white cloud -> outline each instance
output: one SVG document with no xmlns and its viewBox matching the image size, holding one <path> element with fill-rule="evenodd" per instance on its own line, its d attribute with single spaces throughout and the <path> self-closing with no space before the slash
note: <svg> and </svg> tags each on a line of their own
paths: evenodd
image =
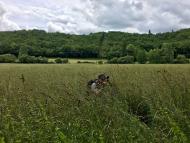
<svg viewBox="0 0 190 143">
<path fill-rule="evenodd" d="M 18 25 L 12 21 L 9 20 L 7 16 L 7 14 L 8 14 L 4 4 L 0 2 L 0 31 L 6 31 L 19 30 L 20 29 Z"/>
<path fill-rule="evenodd" d="M 153 32 L 162 32 L 183 28 L 190 27 L 190 1 L 174 0 L 176 1 L 166 0 L 143 0 L 145 1 L 137 0 L 69 0 L 29 0 L 25 1 L 21 0 L 3 0 L 4 5 L 0 4 L 0 30 L 17 30 L 21 28 L 28 29 L 35 27 L 39 29 L 43 29 L 52 32 L 61 32 L 70 33 L 81 34 L 100 31 L 104 31 L 115 30 L 129 32 L 148 32 L 149 28 Z M 7 9 L 6 11 L 5 6 Z"/>
<path fill-rule="evenodd" d="M 63 28 L 61 26 L 57 25 L 52 22 L 48 22 L 47 24 L 48 32 L 63 32 Z"/>
</svg>

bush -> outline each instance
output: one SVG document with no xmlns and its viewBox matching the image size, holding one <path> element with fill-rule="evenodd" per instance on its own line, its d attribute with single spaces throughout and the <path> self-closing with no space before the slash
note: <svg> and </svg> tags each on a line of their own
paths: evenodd
<svg viewBox="0 0 190 143">
<path fill-rule="evenodd" d="M 189 63 L 189 60 L 183 55 L 178 55 L 174 62 L 178 64 L 184 64 Z"/>
<path fill-rule="evenodd" d="M 134 63 L 134 57 L 132 56 L 127 56 L 123 57 L 117 58 L 116 57 L 109 60 L 108 61 L 109 64 L 130 64 Z"/>
<path fill-rule="evenodd" d="M 108 61 L 109 64 L 117 64 L 118 63 L 118 59 L 119 58 L 115 57 L 109 60 Z"/>
<path fill-rule="evenodd" d="M 99 64 L 103 64 L 105 62 L 101 61 L 96 62 Z"/>
<path fill-rule="evenodd" d="M 56 61 L 54 62 L 58 63 L 62 63 L 62 59 L 60 58 L 58 58 L 54 60 Z"/>
<path fill-rule="evenodd" d="M 95 62 L 85 61 L 77 61 L 78 64 L 95 64 Z"/>
<path fill-rule="evenodd" d="M 25 55 L 27 54 L 22 54 L 24 55 L 20 55 L 19 58 L 19 62 L 22 63 L 34 63 L 34 58 L 36 57 Z"/>
<path fill-rule="evenodd" d="M 67 59 L 62 59 L 62 63 L 66 64 L 67 63 L 70 61 Z"/>
<path fill-rule="evenodd" d="M 55 62 L 61 64 L 65 64 L 69 62 L 68 59 L 57 58 L 56 60 L 55 58 Z"/>
<path fill-rule="evenodd" d="M 22 55 L 20 56 L 19 57 L 19 62 L 22 63 L 48 63 L 48 59 L 44 57 L 38 57 L 26 55 Z"/>
<path fill-rule="evenodd" d="M 134 57 L 132 56 L 124 56 L 126 57 L 122 57 L 118 58 L 117 63 L 122 64 L 130 64 L 134 63 Z"/>
<path fill-rule="evenodd" d="M 36 57 L 36 63 L 48 63 L 48 59 L 44 57 L 39 56 L 41 57 Z"/>
<path fill-rule="evenodd" d="M 16 56 L 15 56 L 11 54 L 3 54 L 5 55 L 0 55 L 0 63 L 12 63 L 16 62 L 16 58 L 17 60 Z"/>
</svg>

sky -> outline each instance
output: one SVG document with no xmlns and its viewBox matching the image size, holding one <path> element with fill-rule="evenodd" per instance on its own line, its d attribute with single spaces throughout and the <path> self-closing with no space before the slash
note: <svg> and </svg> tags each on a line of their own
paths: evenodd
<svg viewBox="0 0 190 143">
<path fill-rule="evenodd" d="M 0 31 L 10 31 L 26 29 L 26 30 L 35 29 L 39 29 L 44 30 L 48 32 L 60 32 L 74 34 L 86 34 L 95 32 L 106 31 L 120 31 L 134 33 L 145 33 L 149 31 L 149 29 L 154 33 L 171 31 L 190 27 L 190 0 L 0 0 Z"/>
</svg>

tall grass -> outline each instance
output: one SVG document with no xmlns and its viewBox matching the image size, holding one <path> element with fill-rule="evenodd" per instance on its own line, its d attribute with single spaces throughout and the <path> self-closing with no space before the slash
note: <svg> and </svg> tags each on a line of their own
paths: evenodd
<svg viewBox="0 0 190 143">
<path fill-rule="evenodd" d="M 0 142 L 6 142 L 10 143 L 21 142 L 38 142 L 42 143 L 53 142 L 98 142 L 102 143 L 107 142 L 171 142 L 177 143 L 182 142 L 186 143 L 190 142 L 190 75 L 190 66 L 188 65 L 93 65 L 0 65 Z M 100 73 L 108 73 L 113 86 L 106 87 L 100 96 L 95 96 L 87 93 L 86 84 L 88 80 L 96 77 Z"/>
</svg>

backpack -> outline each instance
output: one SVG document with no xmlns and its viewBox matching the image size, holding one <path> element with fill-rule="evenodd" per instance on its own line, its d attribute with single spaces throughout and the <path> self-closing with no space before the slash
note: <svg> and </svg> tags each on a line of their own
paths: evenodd
<svg viewBox="0 0 190 143">
<path fill-rule="evenodd" d="M 91 86 L 95 81 L 96 83 L 96 79 L 94 80 L 92 80 L 88 81 L 87 86 L 87 87 L 91 88 Z"/>
</svg>

